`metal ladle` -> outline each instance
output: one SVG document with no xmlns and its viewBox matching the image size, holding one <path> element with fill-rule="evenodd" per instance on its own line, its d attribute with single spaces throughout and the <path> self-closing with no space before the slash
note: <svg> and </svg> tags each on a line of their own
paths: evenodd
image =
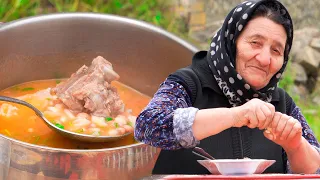
<svg viewBox="0 0 320 180">
<path fill-rule="evenodd" d="M 29 103 L 25 101 L 18 99 L 10 97 L 4 96 L 0 96 L 0 101 L 4 101 L 14 103 L 20 104 L 29 108 L 33 110 L 37 116 L 38 116 L 42 119 L 43 119 L 47 126 L 56 132 L 68 138 L 81 141 L 88 142 L 108 142 L 115 141 L 129 135 L 132 133 L 127 133 L 123 135 L 119 136 L 96 136 L 84 134 L 77 133 L 65 130 L 60 128 L 56 126 L 47 119 L 45 117 L 42 112 L 35 107 Z"/>
<path fill-rule="evenodd" d="M 213 160 L 216 158 L 214 158 L 209 154 L 201 148 L 200 147 L 196 147 L 192 150 L 192 154 L 193 153 L 196 155 L 208 160 Z"/>
</svg>

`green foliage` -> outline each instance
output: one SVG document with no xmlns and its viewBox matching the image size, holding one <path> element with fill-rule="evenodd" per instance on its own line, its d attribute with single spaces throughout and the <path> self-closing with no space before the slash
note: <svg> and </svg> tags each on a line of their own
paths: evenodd
<svg viewBox="0 0 320 180">
<path fill-rule="evenodd" d="M 19 18 L 41 14 L 45 14 L 55 12 L 92 12 L 109 14 L 113 14 L 132 18 L 148 22 L 166 29 L 173 22 L 171 22 L 174 18 L 173 14 L 169 12 L 171 6 L 169 0 L 164 0 L 160 1 L 156 0 L 0 0 L 0 21 L 6 22 L 14 20 Z"/>
<path fill-rule="evenodd" d="M 291 62 L 289 59 L 289 63 L 287 65 L 284 75 L 280 81 L 279 83 L 279 87 L 280 87 L 286 90 L 287 91 L 289 91 L 292 87 L 294 83 L 294 80 L 292 76 L 293 74 L 291 70 Z"/>
<path fill-rule="evenodd" d="M 167 7 L 168 7 L 168 3 L 164 1 L 150 0 L 107 0 L 109 1 L 103 0 L 81 0 L 83 1 L 77 0 L 48 0 L 53 6 L 57 12 L 94 12 L 110 14 L 114 14 L 133 18 L 149 22 L 162 27 L 167 25 L 169 19 L 165 18 L 166 15 L 164 13 Z"/>
<path fill-rule="evenodd" d="M 184 39 L 188 39 L 187 34 L 187 29 L 185 20 L 175 16 L 172 12 L 173 10 L 172 1 L 168 0 L 0 0 L 0 22 L 7 22 L 21 18 L 35 15 L 59 12 L 89 12 L 111 14 L 123 16 L 148 22 L 162 28 L 179 36 Z"/>
<path fill-rule="evenodd" d="M 28 16 L 35 15 L 38 7 L 39 7 L 40 3 L 40 0 L 1 0 L 0 3 L 0 21 L 9 21 L 23 17 Z"/>
<path fill-rule="evenodd" d="M 293 94 L 292 95 L 292 91 L 294 84 L 294 72 L 292 71 L 291 64 L 291 59 L 290 59 L 287 65 L 286 70 L 285 69 L 284 75 L 281 79 L 279 83 L 279 87 L 280 87 L 287 91 L 291 96 L 295 102 L 299 102 L 300 101 L 300 97 Z"/>
<path fill-rule="evenodd" d="M 310 104 L 298 103 L 298 105 L 301 109 L 302 112 L 308 123 L 312 129 L 316 136 L 319 141 L 320 139 L 320 125 L 319 127 L 320 119 L 320 107 Z"/>
</svg>

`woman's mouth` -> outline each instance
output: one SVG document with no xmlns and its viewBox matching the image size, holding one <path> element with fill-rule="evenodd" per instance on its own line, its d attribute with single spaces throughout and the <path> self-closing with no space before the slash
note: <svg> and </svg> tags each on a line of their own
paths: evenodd
<svg viewBox="0 0 320 180">
<path fill-rule="evenodd" d="M 264 73 L 262 74 L 267 75 L 267 71 L 259 67 L 255 66 L 250 66 L 248 67 L 257 73 Z"/>
</svg>

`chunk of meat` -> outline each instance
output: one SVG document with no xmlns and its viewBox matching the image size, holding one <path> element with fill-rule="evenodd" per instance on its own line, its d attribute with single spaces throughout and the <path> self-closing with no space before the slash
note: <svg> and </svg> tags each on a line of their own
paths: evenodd
<svg viewBox="0 0 320 180">
<path fill-rule="evenodd" d="M 102 57 L 99 56 L 92 60 L 92 63 L 90 67 L 84 65 L 65 82 L 59 84 L 51 90 L 51 93 L 56 95 L 58 99 L 62 101 L 70 110 L 76 113 L 83 112 L 89 113 L 96 116 L 106 117 L 107 116 L 115 116 L 124 111 L 124 105 L 117 92 L 116 88 L 112 87 L 110 83 L 114 80 L 118 80 L 120 77 L 113 69 L 111 63 Z"/>
</svg>

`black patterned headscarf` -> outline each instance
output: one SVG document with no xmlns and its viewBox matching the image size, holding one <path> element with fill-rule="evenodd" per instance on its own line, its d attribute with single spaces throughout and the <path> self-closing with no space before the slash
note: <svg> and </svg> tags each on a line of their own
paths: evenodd
<svg viewBox="0 0 320 180">
<path fill-rule="evenodd" d="M 208 54 L 208 63 L 219 86 L 227 98 L 232 106 L 235 106 L 243 104 L 253 98 L 258 98 L 267 102 L 271 102 L 273 92 L 276 88 L 281 76 L 285 69 L 288 59 L 288 55 L 291 48 L 293 36 L 293 27 L 291 18 L 286 8 L 281 3 L 276 0 L 266 0 L 256 1 L 252 0 L 250 1 L 246 1 L 236 6 L 227 16 L 222 26 L 215 35 L 212 40 Z M 284 62 L 282 68 L 271 78 L 269 83 L 263 88 L 259 90 L 253 89 L 237 72 L 235 68 L 236 52 L 236 46 L 235 42 L 246 25 L 253 15 L 256 9 L 263 3 L 273 3 L 277 10 L 288 23 L 289 27 L 284 27 L 287 34 L 287 40 L 284 55 Z"/>
</svg>

